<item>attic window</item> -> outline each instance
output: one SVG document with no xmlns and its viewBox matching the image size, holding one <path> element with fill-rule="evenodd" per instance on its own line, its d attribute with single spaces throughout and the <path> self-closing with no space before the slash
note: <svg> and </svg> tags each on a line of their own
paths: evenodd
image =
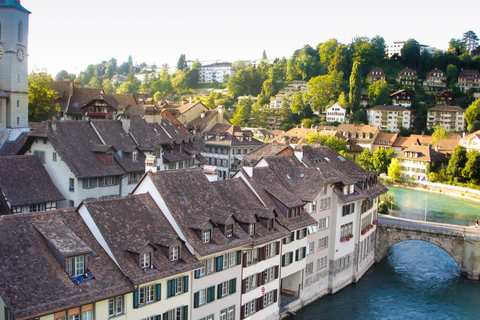
<svg viewBox="0 0 480 320">
<path fill-rule="evenodd" d="M 228 237 L 232 237 L 234 232 L 233 233 L 234 229 L 234 228 L 233 224 L 228 224 L 227 226 L 226 224 L 225 231 L 225 236 Z"/>
<path fill-rule="evenodd" d="M 251 223 L 250 225 L 249 223 L 249 235 L 252 236 L 255 234 L 255 223 Z"/>
<path fill-rule="evenodd" d="M 151 253 L 149 252 L 147 253 L 145 253 L 141 254 L 141 259 L 140 264 L 141 268 L 147 268 L 151 266 Z"/>
<path fill-rule="evenodd" d="M 341 156 L 337 156 L 339 160 L 340 159 L 342 162 L 347 160 L 344 159 L 346 158 L 344 158 Z"/>
<path fill-rule="evenodd" d="M 105 163 L 108 164 L 113 164 L 113 154 L 112 152 L 108 152 L 107 154 L 106 152 L 105 159 Z"/>
<path fill-rule="evenodd" d="M 67 258 L 68 262 L 67 266 L 68 270 L 67 269 L 69 277 L 76 277 L 85 274 L 85 258 L 84 254 L 79 256 Z"/>
<path fill-rule="evenodd" d="M 133 152 L 132 153 L 132 160 L 134 161 L 138 161 L 138 153 L 139 152 L 135 151 Z"/>
<path fill-rule="evenodd" d="M 188 201 L 187 197 L 183 196 L 182 198 L 186 203 Z"/>
<path fill-rule="evenodd" d="M 170 250 L 170 260 L 173 261 L 179 260 L 180 256 L 180 247 L 178 246 L 172 246 Z"/>
<path fill-rule="evenodd" d="M 210 243 L 211 241 L 211 231 L 209 228 L 208 230 L 204 230 L 202 233 L 202 239 L 203 243 Z"/>
</svg>

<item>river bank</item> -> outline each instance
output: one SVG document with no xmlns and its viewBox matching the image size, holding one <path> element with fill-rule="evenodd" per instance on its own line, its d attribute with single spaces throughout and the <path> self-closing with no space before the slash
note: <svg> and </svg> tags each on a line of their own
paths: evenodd
<svg viewBox="0 0 480 320">
<path fill-rule="evenodd" d="M 480 202 L 480 191 L 478 190 L 470 189 L 462 187 L 436 183 L 426 182 L 418 182 L 402 181 L 392 182 L 385 179 L 381 179 L 381 182 L 386 186 L 402 187 L 434 193 L 447 195 L 479 202 Z"/>
</svg>

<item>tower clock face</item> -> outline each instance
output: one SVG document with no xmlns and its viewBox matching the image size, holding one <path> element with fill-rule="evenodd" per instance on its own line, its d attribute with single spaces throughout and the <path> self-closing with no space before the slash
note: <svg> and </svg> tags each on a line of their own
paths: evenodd
<svg viewBox="0 0 480 320">
<path fill-rule="evenodd" d="M 16 54 L 17 59 L 19 62 L 23 61 L 24 57 L 24 52 L 22 48 L 19 48 L 17 51 L 17 56 Z"/>
</svg>

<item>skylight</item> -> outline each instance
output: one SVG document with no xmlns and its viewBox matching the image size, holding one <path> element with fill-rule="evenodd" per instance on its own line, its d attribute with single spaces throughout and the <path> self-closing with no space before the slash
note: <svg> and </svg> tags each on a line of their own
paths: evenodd
<svg viewBox="0 0 480 320">
<path fill-rule="evenodd" d="M 344 159 L 346 158 L 341 157 L 343 156 L 338 156 L 338 160 L 339 158 L 342 162 L 347 160 Z"/>
<path fill-rule="evenodd" d="M 330 162 L 330 159 L 327 157 L 325 157 L 325 160 L 328 162 Z"/>
<path fill-rule="evenodd" d="M 300 176 L 300 178 L 303 178 L 305 175 L 303 172 Z"/>
<path fill-rule="evenodd" d="M 291 178 L 288 174 L 286 175 L 289 180 L 291 180 Z"/>
<path fill-rule="evenodd" d="M 186 203 L 188 200 L 186 196 L 183 196 L 182 198 Z"/>
</svg>

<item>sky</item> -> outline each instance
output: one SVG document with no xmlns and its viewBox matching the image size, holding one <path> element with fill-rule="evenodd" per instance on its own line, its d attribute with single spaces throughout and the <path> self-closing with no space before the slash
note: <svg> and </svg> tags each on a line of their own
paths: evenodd
<svg viewBox="0 0 480 320">
<path fill-rule="evenodd" d="M 380 34 L 388 45 L 395 41 L 404 41 L 414 37 L 419 43 L 445 50 L 451 38 L 461 38 L 466 31 L 472 30 L 480 36 L 480 25 L 478 17 L 480 10 L 480 0 L 435 1 L 429 0 L 382 1 L 378 0 L 351 1 L 294 0 L 247 0 L 235 2 L 215 0 L 192 1 L 138 0 L 134 1 L 92 0 L 73 1 L 57 0 L 21 0 L 21 4 L 31 12 L 29 24 L 29 70 L 45 70 L 54 77 L 61 70 L 77 74 L 82 71 L 90 64 L 97 64 L 115 57 L 119 65 L 132 56 L 133 62 L 161 65 L 165 63 L 175 66 L 181 54 L 185 54 L 188 60 L 215 60 L 231 62 L 261 58 L 264 50 L 269 58 L 290 58 L 294 51 L 308 44 L 315 48 L 318 44 L 333 38 L 344 44 L 349 44 L 356 35 L 370 38 Z"/>
</svg>

